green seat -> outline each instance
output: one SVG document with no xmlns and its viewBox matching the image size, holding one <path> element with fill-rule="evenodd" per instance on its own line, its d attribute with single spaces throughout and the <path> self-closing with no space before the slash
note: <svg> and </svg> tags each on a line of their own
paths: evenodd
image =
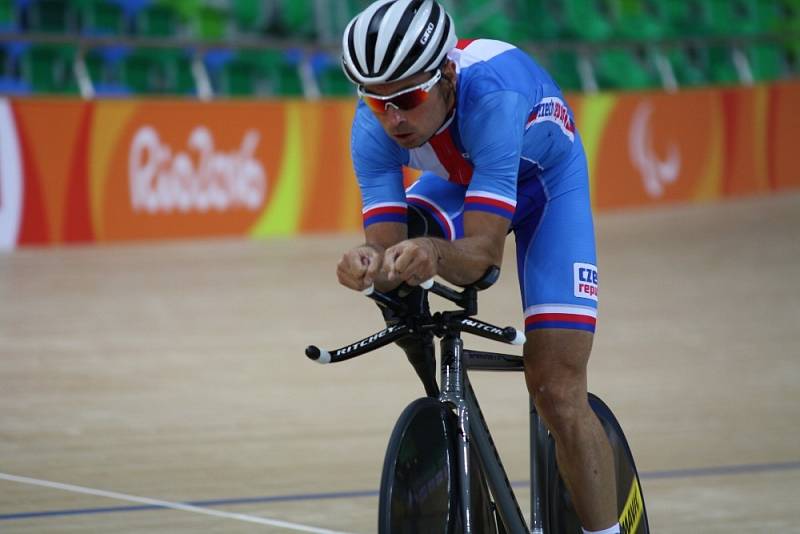
<svg viewBox="0 0 800 534">
<path fill-rule="evenodd" d="M 454 21 L 459 36 L 467 38 L 486 38 L 504 40 L 509 41 L 511 34 L 511 22 L 502 5 L 498 5 L 480 0 L 462 0 L 455 11 L 459 20 Z"/>
<path fill-rule="evenodd" d="M 742 37 L 774 32 L 781 24 L 781 12 L 778 2 L 771 0 L 690 0 L 686 2 L 661 2 L 661 9 L 669 11 L 673 14 L 680 14 L 680 19 L 674 21 L 676 26 L 684 29 L 683 35 L 696 36 Z"/>
<path fill-rule="evenodd" d="M 800 77 L 800 39 L 799 39 L 785 43 L 783 47 L 783 53 L 786 67 L 789 73 L 790 73 L 796 77 Z"/>
<path fill-rule="evenodd" d="M 708 35 L 707 17 L 705 13 L 704 0 L 682 0 L 678 1 L 668 0 L 661 0 L 652 4 L 654 16 L 658 18 L 664 30 L 665 35 L 673 37 L 696 37 Z"/>
<path fill-rule="evenodd" d="M 98 97 L 119 96 L 127 96 L 130 92 L 129 88 L 125 86 L 123 70 L 124 61 L 129 52 L 128 48 L 123 46 L 91 48 L 85 51 L 83 59 L 96 94 Z"/>
<path fill-rule="evenodd" d="M 800 0 L 777 0 L 776 5 L 778 21 L 776 25 L 776 31 L 789 35 L 796 35 L 800 34 Z"/>
<path fill-rule="evenodd" d="M 742 80 L 734 62 L 732 48 L 724 45 L 699 46 L 695 45 L 688 45 L 681 50 L 673 49 L 668 54 L 677 80 L 680 85 L 698 85 L 706 83 L 721 85 L 733 85 L 740 84 Z M 746 46 L 743 50 L 755 82 L 767 82 L 783 78 L 791 70 L 785 48 L 773 43 L 757 43 Z"/>
<path fill-rule="evenodd" d="M 171 94 L 194 94 L 196 90 L 191 70 L 191 57 L 187 51 L 180 49 L 152 49 L 142 48 L 133 51 L 125 60 L 123 67 L 123 82 L 133 93 L 158 95 Z"/>
<path fill-rule="evenodd" d="M 613 14 L 615 36 L 625 39 L 644 40 L 654 40 L 659 39 L 668 34 L 668 26 L 663 20 L 659 18 L 654 10 L 649 9 L 650 4 L 637 0 L 612 0 L 611 7 Z"/>
<path fill-rule="evenodd" d="M 562 32 L 562 28 L 558 17 L 548 15 L 551 7 L 546 0 L 512 0 L 511 5 L 511 41 L 517 44 L 523 44 L 532 41 L 548 41 L 557 39 Z"/>
<path fill-rule="evenodd" d="M 763 31 L 761 17 L 762 12 L 766 14 L 766 9 L 760 9 L 759 4 L 763 4 L 762 0 L 704 0 L 703 8 L 710 34 L 718 36 L 746 36 L 759 34 Z"/>
<path fill-rule="evenodd" d="M 303 96 L 303 87 L 296 66 L 290 64 L 285 61 L 283 52 L 276 50 L 241 50 L 223 69 L 219 90 L 221 94 L 237 97 L 244 96 Z"/>
<path fill-rule="evenodd" d="M 286 55 L 280 51 L 268 51 L 262 54 L 262 64 L 268 67 L 273 74 L 275 83 L 274 88 L 274 94 L 279 96 L 294 97 L 304 96 L 303 85 L 298 69 L 298 65 L 292 61 L 287 60 Z"/>
<path fill-rule="evenodd" d="M 649 60 L 646 53 L 643 49 L 632 50 L 620 48 L 608 48 L 597 52 L 594 59 L 595 76 L 600 89 L 626 89 L 637 90 L 653 88 L 660 86 L 660 81 L 654 68 Z"/>
<path fill-rule="evenodd" d="M 786 73 L 786 67 L 784 53 L 781 46 L 775 43 L 761 43 L 750 45 L 746 50 L 747 58 L 749 62 L 754 81 L 759 82 L 768 82 L 777 80 L 783 78 Z"/>
<path fill-rule="evenodd" d="M 779 3 L 775 1 L 765 1 L 761 0 L 755 2 L 756 21 L 758 26 L 757 33 L 774 33 L 780 31 L 780 27 L 782 23 L 782 14 Z"/>
<path fill-rule="evenodd" d="M 274 8 L 274 2 L 270 2 L 262 0 L 231 0 L 231 17 L 239 33 L 258 33 L 268 26 L 273 14 Z"/>
<path fill-rule="evenodd" d="M 17 25 L 15 4 L 15 0 L 0 0 L 0 30 L 9 30 L 16 29 Z"/>
<path fill-rule="evenodd" d="M 337 46 L 341 43 L 341 36 L 346 26 L 355 15 L 369 5 L 362 0 L 335 0 L 337 1 L 319 2 L 315 3 L 315 21 L 318 42 L 330 44 Z"/>
<path fill-rule="evenodd" d="M 565 91 L 582 91 L 582 83 L 578 68 L 578 58 L 576 53 L 570 50 L 557 50 L 549 54 L 546 59 L 542 62 L 561 89 Z"/>
<path fill-rule="evenodd" d="M 732 55 L 732 50 L 726 46 L 716 45 L 708 46 L 707 53 L 707 61 L 706 65 L 708 77 L 712 83 L 723 85 L 731 85 L 740 83 L 740 77 L 733 62 Z"/>
<path fill-rule="evenodd" d="M 160 0 L 159 3 L 168 6 L 174 10 L 182 21 L 187 23 L 192 20 L 195 16 L 200 4 L 200 0 Z"/>
<path fill-rule="evenodd" d="M 599 42 L 607 40 L 612 36 L 613 30 L 609 17 L 606 4 L 598 0 L 564 0 L 562 6 L 563 36 L 571 39 L 594 42 Z"/>
<path fill-rule="evenodd" d="M 77 81 L 74 72 L 74 60 L 76 51 L 74 46 L 39 44 L 34 44 L 22 55 L 21 66 L 22 78 L 29 83 L 33 92 L 49 94 L 78 94 Z"/>
<path fill-rule="evenodd" d="M 214 88 L 217 95 L 231 97 L 244 97 L 256 94 L 262 77 L 257 62 L 248 60 L 247 55 L 238 54 L 223 66 L 216 87 Z"/>
<path fill-rule="evenodd" d="M 512 29 L 512 22 L 502 11 L 496 10 L 492 14 L 481 22 L 474 30 L 475 34 L 487 38 L 508 41 L 511 39 Z"/>
<path fill-rule="evenodd" d="M 279 73 L 269 60 L 265 60 L 265 52 L 256 50 L 243 50 L 238 52 L 228 61 L 224 64 L 218 76 L 215 80 L 215 93 L 220 96 L 233 97 L 246 97 L 276 95 L 280 89 Z"/>
<path fill-rule="evenodd" d="M 73 0 L 72 5 L 77 12 L 80 20 L 80 25 L 83 32 L 92 35 L 122 35 L 125 31 L 125 22 L 122 9 L 120 5 L 104 0 Z"/>
<path fill-rule="evenodd" d="M 171 6 L 176 12 L 181 23 L 188 30 L 189 36 L 196 39 L 218 41 L 224 39 L 227 35 L 229 26 L 227 5 L 220 1 L 202 0 L 171 0 L 167 5 Z"/>
<path fill-rule="evenodd" d="M 340 70 L 331 69 L 325 71 L 319 75 L 318 80 L 320 90 L 322 95 L 338 97 L 355 95 L 355 87 Z"/>
<path fill-rule="evenodd" d="M 708 79 L 706 71 L 705 51 L 692 44 L 688 44 L 674 47 L 667 51 L 666 55 L 672 67 L 677 82 L 679 86 L 686 86 L 690 87 L 704 85 L 708 84 Z"/>
<path fill-rule="evenodd" d="M 172 37 L 177 36 L 180 32 L 180 24 L 178 12 L 170 3 L 163 2 L 154 2 L 146 6 L 136 14 L 136 28 L 139 35 L 147 37 Z"/>
<path fill-rule="evenodd" d="M 277 9 L 277 24 L 274 30 L 281 35 L 293 37 L 297 39 L 312 39 L 317 37 L 317 33 L 316 19 L 313 0 L 280 0 Z"/>
<path fill-rule="evenodd" d="M 78 15 L 73 5 L 67 0 L 36 0 L 30 4 L 28 12 L 28 22 L 30 30 L 35 32 L 50 33 L 65 33 L 77 31 L 78 25 Z"/>
<path fill-rule="evenodd" d="M 196 11 L 192 26 L 194 36 L 202 40 L 223 40 L 228 34 L 230 23 L 228 16 L 228 11 L 219 5 L 211 4 L 201 4 Z"/>
<path fill-rule="evenodd" d="M 323 96 L 351 96 L 355 95 L 356 91 L 355 85 L 348 79 L 342 70 L 339 62 L 332 56 L 324 54 L 317 55 L 317 61 L 312 60 L 312 63 L 320 91 Z"/>
</svg>

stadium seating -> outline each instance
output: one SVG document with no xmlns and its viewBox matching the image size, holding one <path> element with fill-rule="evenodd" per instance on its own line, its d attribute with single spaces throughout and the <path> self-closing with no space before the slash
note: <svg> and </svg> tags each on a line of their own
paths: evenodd
<svg viewBox="0 0 800 534">
<path fill-rule="evenodd" d="M 655 69 L 654 64 L 649 57 L 648 51 L 640 47 L 636 51 L 625 48 L 610 48 L 599 51 L 594 58 L 595 75 L 598 85 L 602 89 L 647 89 L 659 87 L 660 81 Z"/>
<path fill-rule="evenodd" d="M 582 83 L 578 68 L 578 54 L 571 50 L 557 50 L 543 56 L 538 56 L 534 55 L 548 70 L 558 83 L 562 90 L 569 91 L 580 91 L 582 87 Z"/>
<path fill-rule="evenodd" d="M 46 33 L 74 33 L 78 31 L 78 12 L 68 0 L 32 0 L 25 5 L 25 11 L 27 27 L 30 31 Z"/>
<path fill-rule="evenodd" d="M 177 10 L 170 5 L 162 2 L 151 2 L 143 5 L 140 9 L 132 10 L 130 15 L 132 22 L 133 33 L 143 37 L 158 38 L 180 35 L 179 17 Z"/>
<path fill-rule="evenodd" d="M 30 47 L 29 43 L 13 42 L 0 44 L 0 92 L 9 95 L 24 95 L 30 93 L 31 89 L 29 81 L 22 76 L 22 57 Z"/>
<path fill-rule="evenodd" d="M 709 81 L 704 54 L 705 50 L 691 43 L 682 45 L 674 46 L 667 50 L 667 58 L 671 65 L 674 75 L 679 86 L 684 86 L 693 87 L 707 84 Z"/>
<path fill-rule="evenodd" d="M 746 47 L 746 54 L 754 81 L 759 82 L 766 82 L 781 78 L 787 72 L 783 48 L 777 44 L 773 43 L 758 43 Z"/>
<path fill-rule="evenodd" d="M 133 51 L 125 60 L 123 64 L 123 83 L 135 93 L 144 94 L 168 94 L 191 95 L 196 93 L 195 83 L 192 77 L 190 64 L 192 51 L 178 48 L 168 49 L 138 48 Z"/>
<path fill-rule="evenodd" d="M 609 39 L 612 35 L 613 29 L 609 19 L 609 14 L 605 10 L 607 5 L 599 0 L 564 0 L 562 10 L 563 29 L 562 33 L 563 37 L 581 41 L 600 42 Z"/>
<path fill-rule="evenodd" d="M 17 30 L 17 19 L 15 15 L 15 5 L 13 0 L 0 0 L 0 32 L 8 32 Z"/>
<path fill-rule="evenodd" d="M 72 0 L 71 6 L 77 13 L 79 20 L 80 28 L 82 33 L 87 35 L 108 36 L 121 35 L 125 33 L 125 19 L 123 10 L 121 5 L 117 3 L 104 0 Z"/>
<path fill-rule="evenodd" d="M 303 88 L 298 72 L 298 65 L 295 59 L 286 57 L 286 52 L 274 50 L 248 50 L 236 51 L 229 49 L 208 51 L 204 59 L 215 94 L 228 97 L 244 97 L 257 94 L 268 96 L 303 96 Z"/>
<path fill-rule="evenodd" d="M 328 53 L 317 53 L 311 59 L 311 65 L 320 90 L 325 95 L 338 96 L 355 95 L 355 87 L 344 74 L 341 68 L 339 57 Z"/>
<path fill-rule="evenodd" d="M 99 47 L 88 50 L 83 57 L 96 95 L 100 97 L 115 96 L 126 96 L 131 94 L 132 90 L 126 86 L 123 71 L 125 61 L 130 52 L 128 47 L 119 46 L 115 47 Z"/>
<path fill-rule="evenodd" d="M 42 44 L 32 44 L 21 57 L 21 68 L 22 76 L 30 85 L 32 91 L 38 93 L 52 94 L 56 93 L 65 94 L 78 94 L 77 82 L 74 73 L 74 61 L 76 50 L 74 46 Z"/>
<path fill-rule="evenodd" d="M 338 50 L 342 29 L 371 0 L 0 0 L 0 33 L 15 34 L 0 45 L 0 92 L 6 94 L 51 93 L 75 94 L 79 86 L 74 62 L 84 60 L 95 95 L 197 95 L 197 73 L 192 71 L 192 57 L 199 54 L 215 96 L 351 96 L 354 88 L 339 70 Z M 798 75 L 798 37 L 800 33 L 800 0 L 440 0 L 454 17 L 460 37 L 486 37 L 512 41 L 532 52 L 552 73 L 562 87 L 569 91 L 644 89 L 660 87 L 673 77 L 679 86 L 768 82 Z M 37 39 L 37 35 L 61 36 L 63 45 Z M 73 44 L 78 36 L 89 45 L 80 53 Z M 119 46 L 108 46 L 108 37 L 120 39 Z"/>
<path fill-rule="evenodd" d="M 274 4 L 261 0 L 233 0 L 231 4 L 231 17 L 240 33 L 247 34 L 255 34 L 268 26 L 268 22 L 273 18 Z"/>
</svg>

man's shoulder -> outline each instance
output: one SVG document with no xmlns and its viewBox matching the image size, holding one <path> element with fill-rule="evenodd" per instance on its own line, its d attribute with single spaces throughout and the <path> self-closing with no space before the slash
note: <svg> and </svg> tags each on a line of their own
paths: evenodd
<svg viewBox="0 0 800 534">
<path fill-rule="evenodd" d="M 524 53 L 513 44 L 502 41 L 491 39 L 463 39 L 458 41 L 457 45 L 448 55 L 452 59 L 463 69 L 470 67 L 475 64 L 489 61 L 502 54 L 515 51 L 520 53 Z"/>
<path fill-rule="evenodd" d="M 459 85 L 467 102 L 479 101 L 485 94 L 497 91 L 510 91 L 522 94 L 529 98 L 538 98 L 544 88 L 555 86 L 551 77 L 528 53 L 509 43 L 488 39 L 477 39 L 463 43 L 463 48 L 456 48 L 451 54 L 451 58 L 458 64 L 460 80 Z"/>
</svg>

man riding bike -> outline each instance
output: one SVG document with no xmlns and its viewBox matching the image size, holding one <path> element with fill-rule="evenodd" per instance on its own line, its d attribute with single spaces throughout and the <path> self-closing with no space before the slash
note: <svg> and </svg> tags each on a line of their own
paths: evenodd
<svg viewBox="0 0 800 534">
<path fill-rule="evenodd" d="M 547 72 L 523 51 L 505 42 L 483 39 L 458 41 L 451 18 L 435 0 L 377 0 L 354 18 L 344 31 L 342 64 L 346 75 L 357 85 L 360 98 L 352 128 L 352 157 L 362 196 L 365 243 L 346 252 L 337 266 L 338 281 L 350 289 L 363 290 L 373 284 L 381 291 L 393 291 L 402 281 L 413 287 L 437 274 L 452 283 L 466 285 L 479 279 L 490 266 L 502 264 L 505 238 L 513 230 L 516 239 L 518 273 L 526 333 L 524 352 L 526 384 L 538 411 L 556 440 L 558 465 L 586 532 L 619 533 L 613 457 L 607 437 L 587 400 L 587 368 L 596 321 L 598 278 L 587 165 L 581 140 L 560 89 Z M 420 374 L 431 363 L 432 347 L 399 341 Z M 406 190 L 401 169 L 405 166 L 423 171 L 419 179 Z"/>
</svg>

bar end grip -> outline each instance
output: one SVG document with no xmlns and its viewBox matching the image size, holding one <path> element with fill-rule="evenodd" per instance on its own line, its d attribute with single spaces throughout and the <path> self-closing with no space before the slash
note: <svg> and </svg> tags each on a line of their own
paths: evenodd
<svg viewBox="0 0 800 534">
<path fill-rule="evenodd" d="M 331 357 L 330 352 L 320 349 L 312 344 L 305 349 L 305 353 L 308 358 L 318 363 L 322 364 L 326 364 L 331 362 Z"/>
</svg>

